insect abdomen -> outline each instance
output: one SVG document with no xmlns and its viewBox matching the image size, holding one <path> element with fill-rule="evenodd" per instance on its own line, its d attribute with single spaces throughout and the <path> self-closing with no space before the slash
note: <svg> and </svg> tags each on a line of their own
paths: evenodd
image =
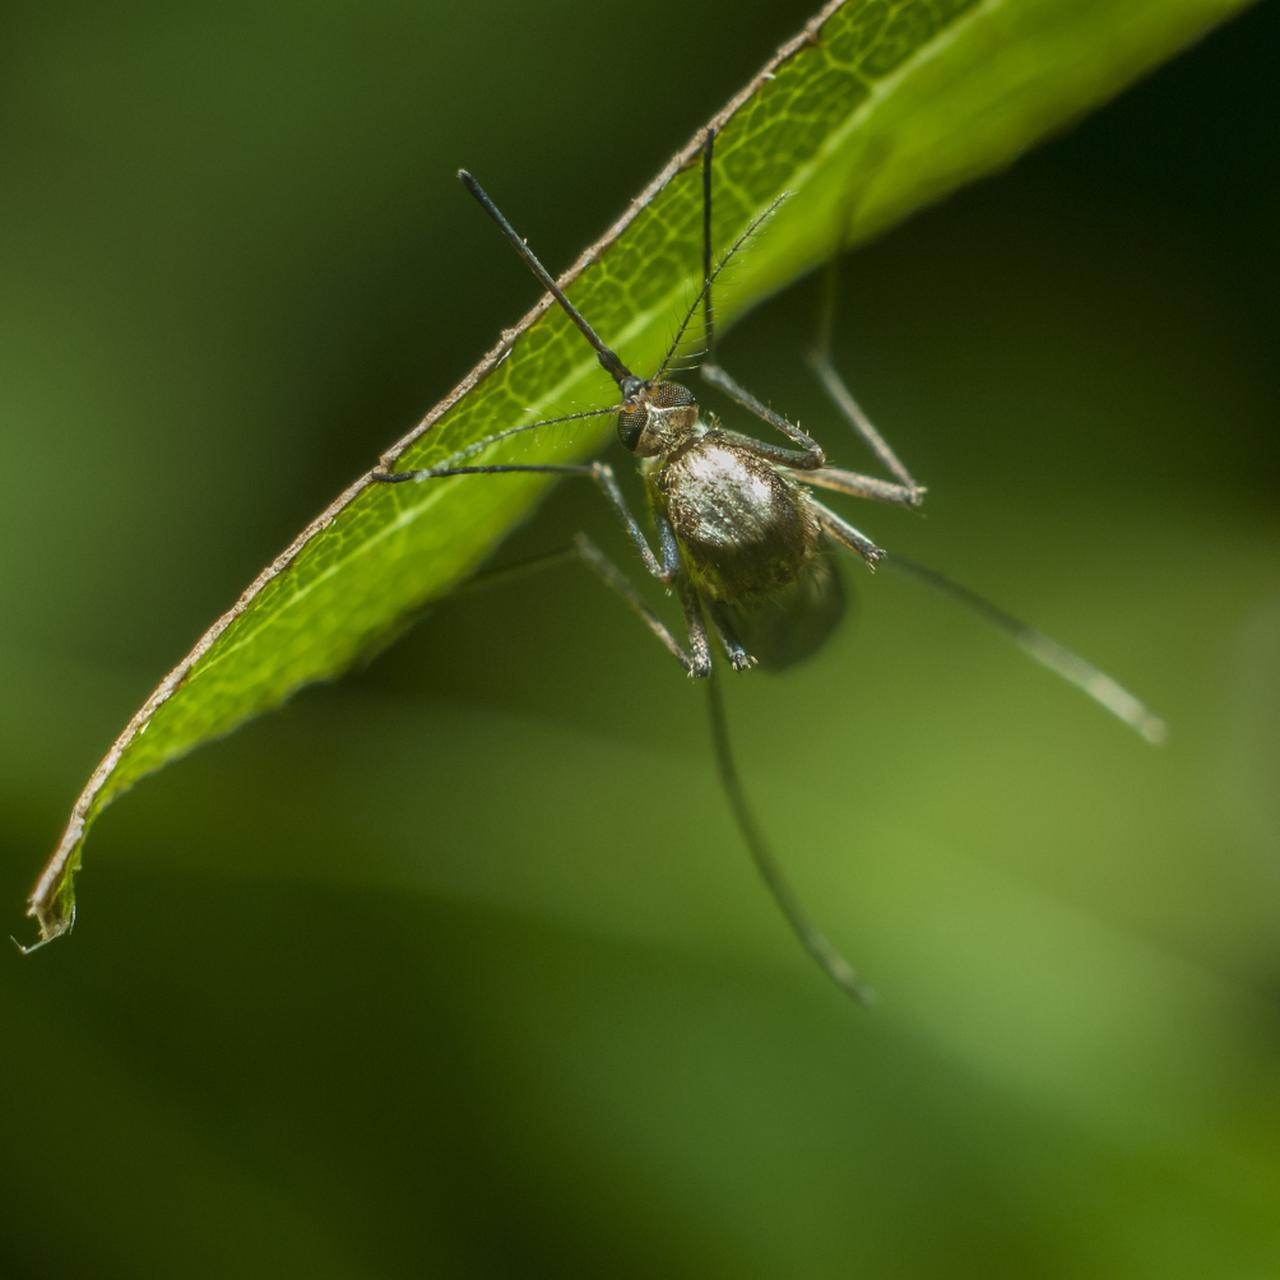
<svg viewBox="0 0 1280 1280">
<path fill-rule="evenodd" d="M 794 582 L 818 546 L 821 532 L 805 491 L 770 463 L 757 457 L 721 433 L 712 430 L 672 457 L 657 475 L 656 484 L 673 527 L 686 552 L 689 567 L 699 586 L 716 599 L 744 602 L 770 594 Z"/>
</svg>

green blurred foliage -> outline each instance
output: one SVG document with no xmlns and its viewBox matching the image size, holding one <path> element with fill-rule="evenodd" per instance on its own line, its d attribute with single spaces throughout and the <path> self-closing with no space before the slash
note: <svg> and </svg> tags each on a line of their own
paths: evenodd
<svg viewBox="0 0 1280 1280">
<path fill-rule="evenodd" d="M 838 349 L 861 398 L 930 491 L 928 514 L 858 512 L 879 541 L 952 572 L 1101 662 L 1170 718 L 1172 743 L 1153 753 L 950 607 L 906 584 L 856 573 L 857 616 L 827 653 L 784 679 L 744 678 L 730 690 L 735 732 L 757 803 L 803 894 L 885 997 L 872 1016 L 847 1006 L 800 953 L 754 879 L 713 784 L 700 697 L 615 602 L 570 570 L 444 605 L 361 675 L 319 690 L 146 784 L 96 834 L 91 906 L 71 941 L 2 968 L 0 1276 L 611 1274 L 1137 1277 L 1270 1275 L 1280 1250 L 1276 796 L 1280 559 L 1274 446 L 1278 196 L 1268 76 L 1280 20 L 1264 5 L 1044 150 L 899 229 L 847 263 Z M 459 163 L 491 176 L 551 264 L 566 262 L 809 12 L 809 5 L 660 3 L 639 12 L 578 5 L 12 8 L 0 61 L 2 402 L 0 848 L 15 929 L 26 887 L 95 759 L 162 672 L 305 520 L 457 380 L 535 293 L 452 182 Z M 841 432 L 799 361 L 814 303 L 803 283 L 734 332 L 725 360 L 829 443 Z M 557 545 L 576 527 L 615 537 L 596 497 L 563 486 L 503 552 L 514 557 Z M 674 91 L 653 93 L 637 69 L 657 59 Z"/>
</svg>

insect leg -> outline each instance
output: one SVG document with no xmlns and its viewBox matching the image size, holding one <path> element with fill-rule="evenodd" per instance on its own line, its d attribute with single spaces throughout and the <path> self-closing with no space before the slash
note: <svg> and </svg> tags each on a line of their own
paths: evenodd
<svg viewBox="0 0 1280 1280">
<path fill-rule="evenodd" d="M 838 542 L 857 553 L 867 564 L 873 570 L 886 553 L 865 535 L 834 512 L 820 503 L 813 501 L 813 506 L 824 531 Z"/>
<path fill-rule="evenodd" d="M 984 597 L 935 570 L 893 553 L 884 557 L 888 566 L 927 584 L 978 614 L 1007 634 L 1032 659 L 1086 695 L 1153 745 L 1163 743 L 1167 732 L 1165 723 L 1132 694 L 1106 673 L 1035 628 L 1015 618 Z"/>
<path fill-rule="evenodd" d="M 751 221 L 716 264 L 712 266 L 711 217 L 711 173 L 712 155 L 716 133 L 715 128 L 707 128 L 703 150 L 702 182 L 703 188 L 703 253 L 702 262 L 703 284 L 684 316 L 657 372 L 650 381 L 655 383 L 663 380 L 682 343 L 687 329 L 698 309 L 702 309 L 704 330 L 704 355 L 713 358 L 715 340 L 714 307 L 712 293 L 715 280 L 737 253 L 775 212 L 787 198 L 788 193 L 782 193 Z"/>
<path fill-rule="evenodd" d="M 692 662 L 687 671 L 692 678 L 702 678 L 711 675 L 711 654 L 700 597 L 683 569 L 678 538 L 652 483 L 646 483 L 646 489 L 651 517 L 657 532 L 665 582 L 677 584 L 677 593 L 684 615 L 689 636 Z"/>
<path fill-rule="evenodd" d="M 586 534 L 580 532 L 568 546 L 509 564 L 482 571 L 457 587 L 451 594 L 458 595 L 485 591 L 573 561 L 584 563 L 600 580 L 620 597 L 690 676 L 705 676 L 709 670 L 709 654 L 705 639 L 705 629 L 699 624 L 697 632 L 690 626 L 691 652 L 686 652 L 644 600 L 629 579 L 596 545 Z"/>
<path fill-rule="evenodd" d="M 680 596 L 689 630 L 689 652 L 682 648 L 665 625 L 652 611 L 629 580 L 585 534 L 579 533 L 574 539 L 574 548 L 580 557 L 606 585 L 616 592 L 683 667 L 691 678 L 704 678 L 710 674 L 711 667 L 709 646 L 696 598 L 686 580 L 681 579 Z"/>
<path fill-rule="evenodd" d="M 695 589 L 688 579 L 682 575 L 678 584 L 678 593 L 689 633 L 691 664 L 687 672 L 691 678 L 709 678 L 712 674 L 712 663 L 711 652 L 700 600 Z"/>
<path fill-rule="evenodd" d="M 715 344 L 714 311 L 712 291 L 715 275 L 712 269 L 712 164 L 716 130 L 708 126 L 704 143 L 702 173 L 703 215 L 703 308 L 705 349 L 709 360 L 714 360 Z"/>
<path fill-rule="evenodd" d="M 737 825 L 761 876 L 800 942 L 829 977 L 845 992 L 863 1005 L 875 1004 L 875 994 L 862 983 L 853 967 L 834 947 L 802 908 L 767 843 L 748 804 L 732 751 L 719 681 L 714 677 L 708 681 L 708 700 L 712 734 L 720 777 Z"/>
<path fill-rule="evenodd" d="M 705 333 L 706 359 L 701 366 L 702 376 L 740 405 L 779 431 L 800 448 L 793 450 L 777 447 L 761 449 L 762 455 L 779 464 L 803 470 L 813 470 L 824 466 L 826 456 L 816 441 L 749 393 L 716 362 L 713 285 L 717 271 L 712 270 L 712 166 L 715 130 L 708 128 L 703 151 L 702 183 L 703 193 L 703 275 L 702 301 Z"/>
<path fill-rule="evenodd" d="M 808 362 L 825 390 L 841 414 L 903 488 L 916 496 L 909 504 L 918 506 L 924 491 L 869 419 L 857 402 L 831 359 L 831 342 L 838 295 L 839 273 L 839 256 L 832 256 L 824 273 L 819 313 L 818 335 L 813 348 L 808 355 Z"/>
<path fill-rule="evenodd" d="M 660 558 L 663 570 L 663 582 L 673 582 L 682 571 L 679 543 L 672 524 L 660 502 L 656 500 L 656 492 L 651 484 L 646 484 L 646 492 L 649 502 L 650 516 L 658 536 Z"/>
<path fill-rule="evenodd" d="M 444 467 L 378 474 L 378 479 L 386 484 L 444 478 L 463 475 L 525 473 L 555 474 L 587 477 L 593 479 L 620 517 L 647 570 L 656 578 L 665 583 L 672 581 L 675 567 L 657 557 L 650 546 L 642 528 L 630 510 L 616 480 L 612 467 L 605 463 L 597 461 L 589 464 L 503 464 Z"/>
<path fill-rule="evenodd" d="M 800 447 L 797 451 L 777 446 L 760 445 L 760 453 L 774 462 L 797 470 L 812 471 L 825 466 L 825 453 L 819 444 L 804 432 L 750 393 L 718 364 L 704 362 L 700 371 L 705 380 L 716 387 L 742 407 L 773 427 Z"/>
<path fill-rule="evenodd" d="M 734 669 L 739 671 L 746 670 L 757 664 L 757 659 L 748 652 L 738 637 L 726 610 L 717 602 L 708 600 L 706 604 L 707 611 L 721 643 Z"/>
<path fill-rule="evenodd" d="M 910 487 L 838 468 L 825 468 L 815 471 L 805 471 L 800 478 L 806 484 L 874 501 L 915 508 L 920 505 L 924 491 L 921 487 Z"/>
</svg>

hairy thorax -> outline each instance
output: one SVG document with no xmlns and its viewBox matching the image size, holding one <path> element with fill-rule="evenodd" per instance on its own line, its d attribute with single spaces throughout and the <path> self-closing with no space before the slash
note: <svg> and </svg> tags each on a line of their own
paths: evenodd
<svg viewBox="0 0 1280 1280">
<path fill-rule="evenodd" d="M 651 478 L 658 497 L 684 547 L 690 571 L 700 587 L 714 598 L 740 602 L 766 596 L 794 582 L 820 545 L 820 528 L 806 491 L 773 465 L 736 444 L 733 437 L 713 428 L 675 451 Z"/>
</svg>

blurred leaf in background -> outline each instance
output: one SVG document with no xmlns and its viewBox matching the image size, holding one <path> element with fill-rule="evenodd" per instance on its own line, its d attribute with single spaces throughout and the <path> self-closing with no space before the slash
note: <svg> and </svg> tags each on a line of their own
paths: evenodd
<svg viewBox="0 0 1280 1280">
<path fill-rule="evenodd" d="M 874 1017 L 845 1008 L 802 958 L 753 877 L 714 787 L 699 703 L 624 613 L 569 572 L 450 603 L 358 678 L 317 691 L 152 783 L 97 834 L 93 908 L 71 945 L 6 968 L 0 1275 L 671 1273 L 1130 1276 L 1267 1275 L 1277 1253 L 1275 738 L 1280 597 L 1274 450 L 1277 195 L 1268 78 L 1277 18 L 1262 6 L 1055 144 L 887 236 L 849 262 L 838 349 L 862 399 L 931 489 L 926 521 L 884 512 L 879 539 L 974 584 L 1135 684 L 1173 723 L 1171 746 L 1152 754 L 942 603 L 886 578 L 859 584 L 859 613 L 832 650 L 784 681 L 735 684 L 730 713 L 760 809 L 803 892 L 885 995 Z M 17 9 L 5 47 L 4 440 L 2 860 L 9 901 L 19 902 L 54 819 L 156 676 L 321 504 L 448 389 L 532 293 L 505 251 L 462 252 L 485 238 L 450 175 L 460 162 L 491 175 L 548 262 L 565 263 L 808 13 L 808 6 L 650 6 L 643 17 L 681 94 L 636 96 L 619 67 L 618 24 L 569 3 L 478 12 L 440 6 Z M 803 283 L 734 332 L 725 355 L 806 425 L 830 421 L 799 360 L 815 303 Z M 555 546 L 579 526 L 610 536 L 592 495 L 562 489 L 510 543 L 513 556 Z"/>
</svg>

